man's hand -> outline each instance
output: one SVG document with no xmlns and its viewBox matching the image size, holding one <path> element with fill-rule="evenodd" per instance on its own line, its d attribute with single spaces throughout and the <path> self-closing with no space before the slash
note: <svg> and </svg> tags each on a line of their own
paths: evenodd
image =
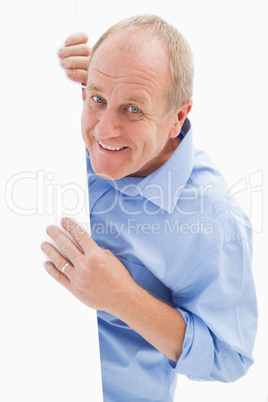
<svg viewBox="0 0 268 402">
<path fill-rule="evenodd" d="M 73 81 L 80 82 L 86 85 L 87 83 L 87 70 L 89 61 L 90 49 L 87 44 L 88 40 L 87 34 L 80 32 L 72 35 L 65 41 L 65 46 L 58 51 L 58 55 L 60 59 L 60 64 L 66 71 L 67 76 Z"/>
<path fill-rule="evenodd" d="M 181 353 L 186 327 L 185 323 L 180 313 L 169 305 L 151 295 L 134 281 L 125 267 L 110 251 L 100 248 L 88 234 L 77 224 L 69 218 L 63 218 L 61 222 L 63 228 L 67 230 L 76 241 L 81 250 L 58 228 L 54 226 L 48 226 L 47 233 L 56 243 L 71 263 L 66 268 L 63 274 L 61 270 L 68 261 L 48 242 L 42 243 L 41 248 L 53 262 L 45 262 L 45 268 L 50 275 L 69 290 L 72 294 L 89 307 L 107 312 L 115 316 L 127 324 L 162 353 L 172 360 L 177 361 Z"/>
<path fill-rule="evenodd" d="M 64 274 L 61 271 L 64 265 L 68 262 L 59 251 L 48 242 L 42 243 L 41 248 L 52 261 L 45 263 L 46 271 L 61 284 L 69 290 L 72 294 L 89 307 L 108 312 L 112 314 L 120 308 L 120 304 L 124 302 L 124 296 L 128 294 L 137 286 L 126 269 L 121 263 L 109 250 L 105 250 L 99 247 L 83 228 L 69 218 L 63 218 L 61 222 L 64 229 L 68 231 L 78 244 L 82 251 L 56 226 L 49 226 L 46 231 L 52 239 L 56 242 L 63 254 L 67 257 L 71 264 L 66 267 Z"/>
</svg>

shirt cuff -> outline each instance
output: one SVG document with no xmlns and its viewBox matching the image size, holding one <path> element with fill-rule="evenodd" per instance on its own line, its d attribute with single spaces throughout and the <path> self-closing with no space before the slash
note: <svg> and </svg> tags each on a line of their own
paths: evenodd
<svg viewBox="0 0 268 402">
<path fill-rule="evenodd" d="M 181 355 L 177 363 L 170 361 L 170 363 L 174 370 L 178 373 L 186 375 L 189 379 L 196 380 L 206 380 L 210 375 L 214 359 L 214 352 L 213 339 L 207 326 L 199 317 L 180 308 L 176 308 L 182 316 L 187 326 Z"/>
</svg>

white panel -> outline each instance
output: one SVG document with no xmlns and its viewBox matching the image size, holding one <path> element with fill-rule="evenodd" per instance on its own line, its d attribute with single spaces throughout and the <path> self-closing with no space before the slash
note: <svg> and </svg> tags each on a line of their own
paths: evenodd
<svg viewBox="0 0 268 402">
<path fill-rule="evenodd" d="M 57 51 L 68 35 L 76 30 L 75 0 L 54 1 L 48 0 L 43 2 L 21 1 L 6 2 L 1 11 L 1 35 L 2 39 L 1 74 L 1 129 L 1 179 L 6 198 L 1 196 L 1 209 L 3 218 L 1 245 L 2 274 L 0 284 L 1 306 L 1 377 L 0 400 L 7 402 L 25 401 L 32 402 L 62 401 L 67 402 L 102 401 L 101 377 L 96 312 L 87 307 L 47 274 L 42 263 L 48 259 L 39 247 L 44 240 L 51 240 L 46 233 L 46 227 L 51 224 L 58 225 L 62 216 L 71 216 L 88 230 L 89 226 L 85 147 L 81 137 L 80 120 L 82 109 L 81 86 L 68 83 L 57 57 Z"/>
</svg>

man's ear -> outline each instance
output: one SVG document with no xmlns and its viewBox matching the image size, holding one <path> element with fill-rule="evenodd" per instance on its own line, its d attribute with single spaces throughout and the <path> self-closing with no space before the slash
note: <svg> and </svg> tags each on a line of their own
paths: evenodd
<svg viewBox="0 0 268 402">
<path fill-rule="evenodd" d="M 193 102 L 190 100 L 185 104 L 174 111 L 175 116 L 175 120 L 174 124 L 171 129 L 169 137 L 171 138 L 175 138 L 180 134 L 181 130 L 182 127 L 187 116 L 191 110 Z"/>
</svg>

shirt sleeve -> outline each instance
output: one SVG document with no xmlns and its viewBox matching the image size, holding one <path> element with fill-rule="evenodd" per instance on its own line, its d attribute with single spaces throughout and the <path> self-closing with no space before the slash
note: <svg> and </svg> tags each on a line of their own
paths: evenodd
<svg viewBox="0 0 268 402">
<path fill-rule="evenodd" d="M 252 355 L 256 333 L 257 321 L 257 306 L 255 288 L 251 268 L 251 248 L 246 239 L 227 242 L 214 248 L 205 260 L 191 269 L 180 290 L 173 294 L 176 309 L 181 313 L 187 325 L 182 354 L 177 363 L 169 361 L 175 371 L 185 375 L 192 380 L 212 380 L 226 382 L 234 381 L 244 375 L 253 362 Z"/>
</svg>

